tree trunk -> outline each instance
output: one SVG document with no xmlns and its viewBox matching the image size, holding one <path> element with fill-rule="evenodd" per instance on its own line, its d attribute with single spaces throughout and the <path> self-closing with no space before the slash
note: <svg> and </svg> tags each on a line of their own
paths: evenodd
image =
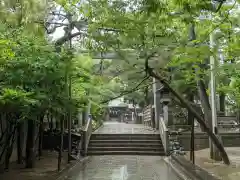
<svg viewBox="0 0 240 180">
<path fill-rule="evenodd" d="M 188 125 L 191 125 L 191 136 L 190 151 L 190 159 L 194 165 L 195 163 L 195 146 L 194 139 L 195 141 L 194 132 L 194 116 L 190 110 L 188 110 L 188 118 L 187 116 Z M 194 104 L 194 95 L 190 90 L 190 92 L 187 96 L 190 103 Z"/>
<path fill-rule="evenodd" d="M 45 116 L 44 112 L 43 115 L 40 115 L 40 119 L 39 130 L 39 141 L 38 152 L 39 160 L 42 155 L 42 151 L 43 137 L 43 133 L 44 131 L 43 126 L 44 114 Z"/>
<path fill-rule="evenodd" d="M 4 114 L 2 113 L 0 113 L 0 133 L 1 131 L 0 144 L 3 136 L 4 136 L 5 128 L 3 126 L 3 121 L 5 121 L 4 116 Z"/>
<path fill-rule="evenodd" d="M 219 99 L 220 103 L 220 111 L 224 113 L 225 113 L 225 94 L 224 93 L 220 93 Z"/>
<path fill-rule="evenodd" d="M 204 114 L 205 121 L 206 120 L 207 120 L 206 124 L 207 123 L 209 128 L 212 128 L 212 123 L 211 108 L 209 100 L 209 98 L 206 91 L 206 87 L 203 81 L 204 80 L 200 80 L 198 81 L 198 85 L 199 95 L 200 99 Z"/>
<path fill-rule="evenodd" d="M 15 116 L 15 114 L 9 113 L 8 115 L 7 113 L 6 119 L 7 117 L 8 129 L 7 138 L 5 142 L 6 146 L 5 161 L 5 169 L 8 169 L 9 167 L 10 158 L 12 154 L 13 150 L 14 143 L 15 141 L 17 125 L 18 121 L 17 121 L 18 116 Z"/>
<path fill-rule="evenodd" d="M 5 138 L 6 140 L 2 143 L 3 145 L 2 149 L 1 147 L 0 157 L 0 161 L 1 163 L 3 156 L 4 158 L 4 154 L 7 149 L 8 145 L 9 144 L 5 142 L 9 142 L 11 138 L 8 134 L 8 132 L 6 132 Z"/>
<path fill-rule="evenodd" d="M 194 165 L 195 163 L 195 144 L 194 139 L 195 141 L 194 132 L 194 117 L 190 111 L 189 114 L 190 112 L 190 116 L 187 117 L 190 118 L 191 118 L 192 122 L 191 120 L 191 127 L 192 125 L 191 130 L 191 148 L 190 155 L 190 159 Z M 189 119 L 187 120 L 190 121 Z"/>
<path fill-rule="evenodd" d="M 16 132 L 17 125 L 16 124 L 12 125 L 14 124 L 10 125 L 13 126 L 9 129 L 11 129 L 11 131 L 9 135 L 10 138 L 8 139 L 11 140 L 6 142 L 7 144 L 7 149 L 5 157 L 5 169 L 9 169 L 9 164 L 11 155 L 12 155 L 14 143 L 15 142 Z"/>
<path fill-rule="evenodd" d="M 3 158 L 4 156 L 5 158 L 8 148 L 8 147 L 10 143 L 12 137 L 11 134 L 12 136 L 11 132 L 12 134 L 11 130 L 12 131 L 10 122 L 9 121 L 11 118 L 10 119 L 8 114 L 6 114 L 5 117 L 6 118 L 1 120 L 5 120 L 5 131 L 3 136 L 2 134 L 2 142 L 3 146 L 1 147 L 0 158 L 0 162 L 2 162 Z"/>
<path fill-rule="evenodd" d="M 153 110 L 151 109 L 152 114 L 152 118 L 151 119 L 152 123 L 150 124 L 152 124 L 152 128 L 155 129 L 156 128 L 155 121 L 155 109 Z"/>
<path fill-rule="evenodd" d="M 134 101 L 133 102 L 133 106 L 134 110 L 133 108 L 134 113 L 133 111 L 134 119 L 134 123 L 137 123 L 137 114 L 136 105 Z"/>
<path fill-rule="evenodd" d="M 212 131 L 212 113 L 210 104 L 209 99 L 209 98 L 206 91 L 206 87 L 203 81 L 204 80 L 199 80 L 198 83 L 199 94 L 201 103 L 203 108 L 204 114 L 204 116 L 205 120 L 209 120 L 206 122 L 208 126 Z M 213 159 L 214 155 L 213 148 L 213 144 L 211 140 L 209 139 L 210 156 L 211 159 Z"/>
<path fill-rule="evenodd" d="M 149 103 L 149 89 L 147 85 L 144 90 L 144 96 L 145 94 L 144 101 L 145 101 L 144 106 L 145 106 L 149 105 L 150 101 Z"/>
<path fill-rule="evenodd" d="M 63 143 L 64 129 L 64 121 L 62 116 L 60 119 L 60 128 L 61 132 L 60 141 L 59 147 L 58 162 L 58 171 L 62 170 L 61 169 L 62 154 L 63 150 Z"/>
<path fill-rule="evenodd" d="M 50 112 L 48 110 L 47 115 L 48 126 L 49 130 L 51 128 L 50 125 L 51 127 L 50 118 Z"/>
<path fill-rule="evenodd" d="M 237 120 L 239 124 L 240 122 L 240 108 L 238 106 L 237 108 Z"/>
<path fill-rule="evenodd" d="M 19 122 L 17 126 L 17 163 L 20 164 L 23 162 L 23 158 L 22 154 L 23 148 L 23 136 L 22 138 L 23 123 L 21 122 Z"/>
<path fill-rule="evenodd" d="M 53 114 L 51 109 L 50 114 L 50 130 L 52 134 L 53 132 Z"/>
<path fill-rule="evenodd" d="M 71 114 L 69 112 L 71 111 L 69 111 L 67 116 L 68 126 L 68 163 L 70 163 L 72 158 L 71 159 L 72 149 L 72 144 L 71 131 L 72 127 L 70 126 L 72 126 L 71 117 L 70 118 Z"/>
<path fill-rule="evenodd" d="M 7 128 L 6 128 L 3 130 L 2 128 L 1 133 L 0 140 L 0 144 L 3 144 L 3 142 L 7 133 Z"/>
<path fill-rule="evenodd" d="M 186 124 L 191 125 L 192 125 L 193 120 L 194 122 L 194 117 L 192 113 L 188 110 L 188 123 Z M 188 96 L 188 98 L 189 102 L 194 103 L 194 94 L 193 93 L 189 93 Z"/>
<path fill-rule="evenodd" d="M 33 168 L 35 164 L 35 153 L 34 149 L 35 141 L 35 122 L 32 120 L 28 120 L 28 128 L 27 135 L 26 152 L 26 168 Z"/>
<path fill-rule="evenodd" d="M 60 124 L 61 122 L 58 121 L 58 119 L 56 119 L 56 130 L 60 130 L 61 129 Z"/>
<path fill-rule="evenodd" d="M 162 83 L 181 103 L 191 112 L 199 123 L 203 128 L 217 148 L 221 154 L 222 157 L 225 164 L 229 165 L 230 163 L 228 156 L 223 146 L 220 142 L 219 140 L 209 127 L 206 125 L 205 121 L 197 111 L 193 108 L 189 102 L 182 97 L 179 93 L 172 89 L 170 85 L 160 76 L 152 71 L 152 69 L 148 68 L 148 58 L 146 61 L 146 69 L 151 76 L 154 77 Z"/>
</svg>

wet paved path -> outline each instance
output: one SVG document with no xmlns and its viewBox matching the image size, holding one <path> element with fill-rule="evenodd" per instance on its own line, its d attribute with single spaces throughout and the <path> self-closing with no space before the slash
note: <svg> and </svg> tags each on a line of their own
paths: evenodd
<svg viewBox="0 0 240 180">
<path fill-rule="evenodd" d="M 162 157 L 146 156 L 93 156 L 88 159 L 88 161 L 83 164 L 80 164 L 76 166 L 69 172 L 67 176 L 66 176 L 59 180 L 180 180 L 172 170 L 164 161 Z"/>
<path fill-rule="evenodd" d="M 59 180 L 181 180 L 176 175 L 171 168 L 167 166 L 163 159 L 165 157 L 151 156 L 139 156 L 135 155 L 131 156 L 123 155 L 111 155 L 107 156 L 93 156 L 88 158 L 87 162 L 77 164 L 65 177 Z M 94 132 L 96 134 L 146 134 L 159 133 L 147 128 L 140 124 L 130 124 L 114 122 L 105 122 L 101 128 Z"/>
<path fill-rule="evenodd" d="M 105 122 L 103 126 L 98 129 L 98 130 L 93 133 L 96 134 L 149 134 L 158 133 L 158 131 L 153 131 L 152 129 L 141 124 L 131 124 L 115 122 Z"/>
</svg>

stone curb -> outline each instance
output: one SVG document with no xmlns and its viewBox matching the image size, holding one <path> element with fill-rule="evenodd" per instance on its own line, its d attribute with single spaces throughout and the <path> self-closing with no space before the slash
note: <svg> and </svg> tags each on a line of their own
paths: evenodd
<svg viewBox="0 0 240 180">
<path fill-rule="evenodd" d="M 170 159 L 172 157 L 166 157 L 165 159 L 164 157 L 164 162 L 169 166 L 172 168 L 172 169 L 177 175 L 180 179 L 181 180 L 192 180 L 186 176 L 177 166 L 172 163 Z"/>
<path fill-rule="evenodd" d="M 209 173 L 205 170 L 196 165 L 193 164 L 189 161 L 183 157 L 181 156 L 173 155 L 167 160 L 170 162 L 169 164 L 171 167 L 174 166 L 173 170 L 181 176 L 181 174 L 184 174 L 185 176 L 184 178 L 187 180 L 220 180 L 219 178 Z M 178 172 L 175 171 L 177 170 Z"/>
<path fill-rule="evenodd" d="M 192 177 L 193 177 L 200 180 L 220 180 L 219 177 L 214 176 L 216 175 L 211 174 L 207 171 L 196 165 L 191 163 L 190 161 L 185 158 L 181 156 L 173 156 L 174 161 L 180 166 L 182 166 L 185 171 L 188 171 L 186 172 L 192 175 Z"/>
<path fill-rule="evenodd" d="M 85 157 L 81 158 L 83 159 L 78 160 L 68 167 L 64 169 L 62 169 L 59 173 L 59 174 L 56 178 L 56 180 L 60 180 L 64 179 L 64 178 L 69 172 L 70 171 L 74 169 L 75 167 L 81 163 L 82 163 L 88 160 L 89 158 L 89 156 Z"/>
</svg>

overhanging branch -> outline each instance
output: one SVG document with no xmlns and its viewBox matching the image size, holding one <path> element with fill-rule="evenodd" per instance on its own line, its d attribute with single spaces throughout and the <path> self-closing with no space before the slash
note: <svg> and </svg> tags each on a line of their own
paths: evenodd
<svg viewBox="0 0 240 180">
<path fill-rule="evenodd" d="M 103 102 L 103 104 L 115 99 L 119 98 L 125 95 L 129 94 L 138 90 L 147 86 L 149 86 L 149 84 L 145 85 L 146 86 L 141 86 L 141 84 L 147 80 L 148 78 L 149 80 L 149 76 L 145 77 L 140 83 L 137 83 L 139 84 L 130 90 L 122 92 L 121 94 L 117 96 L 101 102 L 102 104 Z"/>
<path fill-rule="evenodd" d="M 175 96 L 183 106 L 193 114 L 198 122 L 204 129 L 214 144 L 218 149 L 220 152 L 222 157 L 225 164 L 229 165 L 230 163 L 230 161 L 226 152 L 223 146 L 220 142 L 219 140 L 209 127 L 207 126 L 203 117 L 192 107 L 190 103 L 186 100 L 176 91 L 168 84 L 166 80 L 155 72 L 154 72 L 153 68 L 150 68 L 148 63 L 150 58 L 153 57 L 153 54 L 152 54 L 145 59 L 145 68 L 147 72 L 146 73 L 150 76 L 156 78 L 163 86 L 169 90 L 171 94 Z"/>
<path fill-rule="evenodd" d="M 220 1 L 220 3 L 217 8 L 215 12 L 217 13 L 221 8 L 223 4 L 226 0 L 223 0 L 219 1 L 221 0 L 216 0 L 219 2 Z"/>
<path fill-rule="evenodd" d="M 68 36 L 68 35 L 63 36 L 63 37 L 58 39 L 55 43 L 56 46 L 61 46 L 62 45 L 70 39 L 71 39 L 75 37 L 79 36 L 83 34 L 82 32 L 77 32 L 75 33 L 74 33 Z"/>
</svg>

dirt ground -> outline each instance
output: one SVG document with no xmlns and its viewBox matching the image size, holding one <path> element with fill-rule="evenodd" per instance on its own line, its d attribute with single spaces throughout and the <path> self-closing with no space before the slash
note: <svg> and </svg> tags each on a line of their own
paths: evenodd
<svg viewBox="0 0 240 180">
<path fill-rule="evenodd" d="M 240 178 L 240 147 L 228 147 L 230 148 L 225 148 L 230 159 L 231 163 L 231 165 L 229 166 L 223 164 L 223 162 L 217 162 L 213 160 L 209 159 L 209 149 L 206 149 L 198 151 L 195 152 L 196 165 L 197 165 L 223 180 L 239 180 Z M 186 158 L 189 159 L 189 153 L 187 153 Z"/>
<path fill-rule="evenodd" d="M 43 151 L 43 156 L 39 161 L 37 158 L 35 168 L 31 169 L 26 169 L 25 170 L 24 165 L 18 165 L 15 163 L 10 164 L 10 169 L 6 172 L 0 174 L 0 180 L 50 180 L 56 180 L 58 176 L 62 174 L 67 169 L 71 167 L 75 162 L 76 161 L 72 161 L 69 165 L 67 162 L 67 154 L 65 153 L 62 161 L 62 165 L 61 167 L 62 169 L 59 173 L 57 170 L 57 159 L 58 153 L 56 152 L 49 152 L 45 151 L 44 153 Z"/>
</svg>

